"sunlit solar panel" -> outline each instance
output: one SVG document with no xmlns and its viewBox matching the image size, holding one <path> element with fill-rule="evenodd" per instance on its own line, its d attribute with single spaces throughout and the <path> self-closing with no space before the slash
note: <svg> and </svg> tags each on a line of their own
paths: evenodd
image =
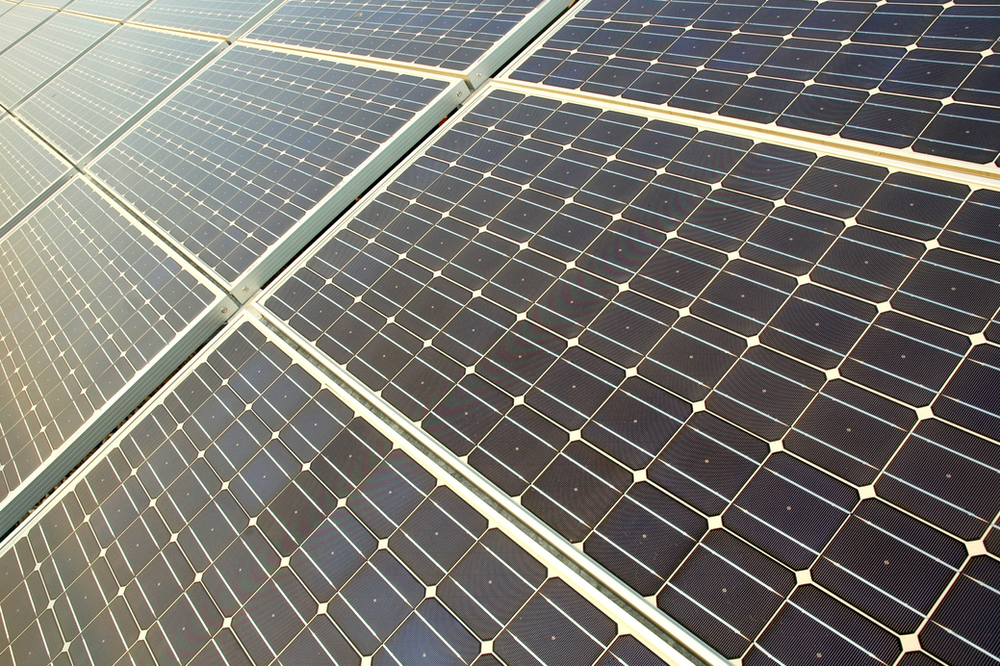
<svg viewBox="0 0 1000 666">
<path fill-rule="evenodd" d="M 95 16 L 123 20 L 128 18 L 151 0 L 74 0 L 65 8 L 69 11 Z"/>
<path fill-rule="evenodd" d="M 27 34 L 53 15 L 53 11 L 44 8 L 27 5 L 17 5 L 5 12 L 0 19 L 0 52 L 2 52 Z"/>
<path fill-rule="evenodd" d="M 19 122 L 10 115 L 0 116 L 0 236 L 14 223 L 33 207 L 34 202 L 51 190 L 70 170 L 70 165 L 61 159 L 49 148 L 40 142 Z"/>
<path fill-rule="evenodd" d="M 190 71 L 221 48 L 219 41 L 125 25 L 115 32 L 19 106 L 17 114 L 74 162 L 79 164 L 125 130 L 136 115 L 179 85 Z"/>
<path fill-rule="evenodd" d="M 235 38 L 240 36 L 254 24 L 265 13 L 278 4 L 281 0 L 154 0 L 129 20 L 142 24 L 177 29 L 220 37 Z"/>
<path fill-rule="evenodd" d="M 528 51 L 509 75 L 513 79 L 743 120 L 892 147 L 982 164 L 995 161 L 1000 153 L 1000 107 L 997 103 L 995 45 L 1000 37 L 1000 12 L 994 4 L 916 4 L 861 2 L 717 2 L 604 0 L 582 3 L 545 42 Z"/>
<path fill-rule="evenodd" d="M 228 284 L 245 299 L 382 172 L 458 104 L 462 84 L 257 47 L 233 46 L 91 165 L 92 172 Z"/>
<path fill-rule="evenodd" d="M 95 445 L 225 319 L 223 297 L 84 180 L 78 176 L 0 240 L 2 317 L 0 336 L 0 409 L 2 428 L 0 529 L 8 529 Z"/>
<path fill-rule="evenodd" d="M 606 614 L 518 543 L 520 537 L 479 502 L 413 451 L 393 444 L 382 427 L 350 400 L 338 396 L 321 377 L 255 325 L 242 322 L 213 344 L 23 528 L 0 555 L 3 607 L 21 610 L 7 617 L 2 651 L 17 663 L 72 659 L 72 663 L 123 663 L 440 664 L 559 663 L 656 665 L 665 663 Z"/>
<path fill-rule="evenodd" d="M 0 103 L 10 110 L 74 59 L 78 57 L 116 27 L 116 23 L 63 13 L 59 13 L 0 55 Z"/>
<path fill-rule="evenodd" d="M 438 0 L 356 0 L 333 4 L 320 0 L 289 0 L 247 35 L 248 39 L 413 64 L 464 74 L 474 87 L 484 82 L 501 66 L 566 7 L 565 1 L 529 0 L 496 1 L 464 0 L 449 2 Z"/>
<path fill-rule="evenodd" d="M 970 654 L 951 635 L 989 654 L 992 646 L 971 621 L 938 610 L 972 602 L 970 580 L 991 576 L 997 561 L 976 555 L 1000 505 L 1000 421 L 994 395 L 976 391 L 1000 381 L 1000 356 L 982 335 L 1000 306 L 1000 267 L 990 258 L 998 227 L 982 220 L 1000 194 L 960 184 L 547 96 L 497 89 L 462 111 L 435 142 L 417 154 L 261 297 L 276 322 L 331 360 L 358 389 L 437 442 L 638 593 L 729 659 L 799 664 L 806 654 L 831 654 L 838 663 L 894 662 L 917 633 L 925 651 L 957 664 Z M 993 240 L 970 245 L 965 232 Z M 976 603 L 1000 603 L 994 590 Z"/>
</svg>

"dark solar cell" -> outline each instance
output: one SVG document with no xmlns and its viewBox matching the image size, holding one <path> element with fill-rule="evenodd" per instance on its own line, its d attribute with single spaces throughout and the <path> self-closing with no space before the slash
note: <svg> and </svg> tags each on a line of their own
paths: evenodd
<svg viewBox="0 0 1000 666">
<path fill-rule="evenodd" d="M 914 144 L 913 149 L 918 152 L 983 164 L 994 161 L 1000 153 L 1000 141 L 996 134 L 996 128 L 1000 121 L 1000 109 L 955 103 L 944 108 L 929 125 Z"/>
<path fill-rule="evenodd" d="M 1000 416 L 996 397 L 987 387 L 993 386 L 1000 375 L 1000 354 L 995 346 L 981 345 L 973 349 L 933 405 L 935 414 L 992 439 L 996 440 L 1000 434 Z"/>
<path fill-rule="evenodd" d="M 945 590 L 968 554 L 962 544 L 877 500 L 866 500 L 856 510 L 811 570 L 813 580 L 896 631 L 903 634 L 915 632 L 939 597 Z M 920 576 L 921 586 L 910 585 L 910 576 Z"/>
<path fill-rule="evenodd" d="M 804 569 L 810 566 L 849 515 L 858 500 L 857 492 L 851 487 L 841 483 L 783 453 L 771 457 L 735 500 L 724 516 L 725 526 L 779 559 L 793 569 Z"/>
<path fill-rule="evenodd" d="M 793 278 L 742 260 L 735 260 L 730 263 L 703 292 L 691 308 L 692 313 L 744 336 L 750 336 L 758 334 L 794 290 L 796 283 Z"/>
<path fill-rule="evenodd" d="M 778 440 L 805 409 L 826 380 L 821 372 L 758 345 L 747 351 L 708 398 L 706 404 L 711 411 L 730 420 L 734 421 L 768 441 Z"/>
<path fill-rule="evenodd" d="M 844 381 L 836 380 L 826 385 L 783 441 L 786 448 L 820 465 L 829 471 L 857 485 L 870 485 L 893 455 L 917 419 L 913 411 L 893 402 L 875 395 Z"/>
<path fill-rule="evenodd" d="M 749 666 L 771 665 L 776 662 L 790 665 L 811 664 L 821 660 L 839 663 L 868 664 L 893 663 L 901 651 L 898 638 L 881 627 L 811 585 L 805 585 L 795 591 L 743 661 Z"/>
<path fill-rule="evenodd" d="M 706 520 L 645 482 L 634 485 L 587 539 L 584 546 L 586 552 L 642 595 L 647 596 L 654 595 L 705 533 L 707 529 Z"/>
<path fill-rule="evenodd" d="M 226 280 L 235 282 L 305 216 L 309 211 L 441 92 L 446 83 L 348 65 L 330 65 L 314 58 L 240 47 L 231 49 L 94 163 L 93 171 L 133 205 Z M 244 83 L 249 76 L 261 82 L 250 91 Z M 282 98 L 281 105 L 262 104 L 263 99 Z M 249 145 L 243 137 L 248 130 L 256 137 Z M 313 82 L 309 88 L 298 89 L 304 79 Z"/>
<path fill-rule="evenodd" d="M 729 370 L 745 348 L 745 342 L 740 338 L 694 318 L 684 318 L 679 321 L 639 366 L 640 374 L 659 385 L 692 401 L 703 400 L 718 382 Z"/>
<path fill-rule="evenodd" d="M 982 536 L 1000 505 L 996 497 L 974 490 L 992 485 L 1000 471 L 996 448 L 994 444 L 934 419 L 919 423 L 875 485 L 879 496 L 913 513 L 964 539 L 976 539 Z"/>
<path fill-rule="evenodd" d="M 841 374 L 870 388 L 919 407 L 929 403 L 958 365 L 969 346 L 968 338 L 890 311 L 879 316 L 842 365 Z"/>
<path fill-rule="evenodd" d="M 921 645 L 929 652 L 950 663 L 960 663 L 971 660 L 994 659 L 999 652 L 996 637 L 991 628 L 991 616 L 997 605 L 1000 586 L 1000 573 L 997 561 L 987 556 L 971 558 L 952 588 L 921 632 Z M 969 613 L 969 609 L 983 609 L 985 614 Z"/>
<path fill-rule="evenodd" d="M 937 236 L 942 226 L 947 223 L 969 193 L 969 189 L 964 185 L 902 173 L 897 173 L 889 176 L 857 216 L 859 224 L 922 240 L 929 240 Z"/>
<path fill-rule="evenodd" d="M 841 133 L 844 138 L 857 140 L 899 148 L 909 147 L 941 109 L 941 103 L 934 100 L 890 94 L 879 93 L 871 96 L 851 119 Z"/>
<path fill-rule="evenodd" d="M 847 228 L 836 241 L 811 274 L 815 281 L 875 302 L 888 300 L 911 271 L 925 251 L 924 244 L 893 236 L 859 226 Z"/>
<path fill-rule="evenodd" d="M 590 663 L 595 661 L 615 637 L 614 623 L 600 613 L 587 601 L 558 578 L 546 582 L 494 642 L 494 653 L 507 662 L 520 663 L 533 658 L 544 663 Z"/>
<path fill-rule="evenodd" d="M 981 332 L 989 322 L 989 318 L 1000 308 L 1000 275 L 995 264 L 943 249 L 934 249 L 927 253 L 914 269 L 907 281 L 902 285 L 892 301 L 894 308 L 970 334 Z"/>
<path fill-rule="evenodd" d="M 524 494 L 521 501 L 525 507 L 543 519 L 567 539 L 574 543 L 584 540 L 618 501 L 631 484 L 633 474 L 579 441 L 571 443 L 555 459 Z"/>
<path fill-rule="evenodd" d="M 1000 226 L 994 222 L 996 210 L 1000 207 L 1000 198 L 995 192 L 988 190 L 977 190 L 971 194 L 949 223 L 939 237 L 939 241 L 942 245 L 985 258 L 995 260 L 1000 259 Z"/>
<path fill-rule="evenodd" d="M 761 332 L 761 341 L 770 346 L 785 352 L 801 360 L 826 369 L 837 367 L 867 329 L 878 313 L 875 307 L 853 298 L 813 285 L 802 285 Z"/>
<path fill-rule="evenodd" d="M 716 515 L 723 511 L 767 456 L 768 450 L 766 443 L 707 413 L 697 413 L 676 435 L 648 470 L 649 479 L 670 491 L 709 515 Z"/>
<path fill-rule="evenodd" d="M 747 636 L 756 636 L 769 622 L 795 584 L 793 573 L 723 530 L 710 531 L 687 560 L 673 576 L 658 598 L 658 605 L 700 636 L 726 657 L 735 659 L 744 653 L 751 643 Z"/>
</svg>

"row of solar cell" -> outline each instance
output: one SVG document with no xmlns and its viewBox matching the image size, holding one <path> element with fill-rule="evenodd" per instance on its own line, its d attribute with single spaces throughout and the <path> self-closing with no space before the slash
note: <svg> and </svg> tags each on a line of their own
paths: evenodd
<svg viewBox="0 0 1000 666">
<path fill-rule="evenodd" d="M 951 584 L 967 561 L 964 541 L 982 539 L 1000 506 L 997 493 L 973 491 L 1000 482 L 993 399 L 972 389 L 1000 379 L 995 346 L 971 343 L 1000 309 L 1000 273 L 994 259 L 996 193 L 886 169 L 548 98 L 498 90 L 481 98 L 262 296 L 266 310 L 384 401 L 636 590 L 729 658 L 812 651 L 859 659 L 858 647 L 891 662 L 900 651 L 898 639 L 872 622 L 904 635 L 924 627 L 929 649 L 941 630 L 928 618 Z M 692 555 L 719 538 L 754 556 L 774 573 L 758 575 L 743 556 L 722 557 L 743 583 L 718 596 L 715 555 Z M 869 523 L 896 535 L 877 548 L 879 562 L 910 558 L 911 566 L 865 569 L 852 546 Z M 947 628 L 988 650 L 974 626 L 949 617 Z M 793 571 L 803 571 L 840 602 L 811 586 L 794 591 Z M 928 406 L 966 431 L 937 419 L 918 421 L 914 408 Z M 919 565 L 937 580 L 932 592 L 909 573 Z M 826 623 L 829 636 L 804 630 L 811 622 Z M 708 516 L 720 516 L 727 531 L 709 530 Z M 783 583 L 749 584 L 767 575 Z M 800 635 L 785 646 L 791 624 Z M 763 609 L 743 619 L 737 609 Z M 936 653 L 951 661 L 953 645 Z M 938 459 L 915 469 L 911 460 Z"/>
<path fill-rule="evenodd" d="M 994 128 L 999 119 L 994 91 L 998 57 L 990 52 L 1000 33 L 1000 16 L 994 7 L 917 5 L 837 2 L 801 3 L 802 8 L 780 3 L 738 5 L 671 1 L 666 3 L 596 2 L 583 5 L 548 41 L 527 54 L 509 76 L 513 79 L 709 113 L 866 142 L 979 163 L 993 162 L 1000 153 Z M 791 22 L 787 29 L 774 29 L 781 17 Z"/>
<path fill-rule="evenodd" d="M 502 531 L 387 438 L 362 414 L 354 411 L 256 327 L 245 322 L 231 329 L 121 435 L 10 541 L 0 559 L 0 585 L 5 631 L 1 655 L 15 661 L 49 659 L 56 663 L 231 663 L 361 663 L 362 654 L 374 663 L 496 664 L 521 662 L 528 657 L 543 663 L 654 665 L 663 662 Z"/>
</svg>

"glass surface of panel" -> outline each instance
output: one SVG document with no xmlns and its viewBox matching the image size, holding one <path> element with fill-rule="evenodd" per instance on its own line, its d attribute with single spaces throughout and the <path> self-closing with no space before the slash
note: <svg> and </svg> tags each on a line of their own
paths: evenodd
<svg viewBox="0 0 1000 666">
<path fill-rule="evenodd" d="M 476 472 L 725 657 L 755 664 L 825 654 L 852 663 L 893 663 L 903 651 L 900 637 L 915 633 L 940 640 L 958 624 L 935 609 L 940 600 L 963 593 L 952 585 L 1000 506 L 1000 472 L 994 385 L 1000 378 L 1000 352 L 981 338 L 1000 304 L 998 264 L 984 259 L 991 243 L 965 244 L 958 237 L 996 192 L 865 164 L 499 86 L 463 112 L 260 297 L 261 305 L 291 334 L 324 355 L 351 384 L 451 453 L 455 465 Z M 993 645 L 971 625 L 959 636 L 988 652 Z M 977 227 L 984 239 L 1000 239 L 993 224 Z"/>
<path fill-rule="evenodd" d="M 125 20 L 151 0 L 73 0 L 66 8 L 67 10 L 90 15 L 120 20 Z"/>
<path fill-rule="evenodd" d="M 176 29 L 223 37 L 234 37 L 244 30 L 263 12 L 275 4 L 275 0 L 153 0 L 129 20 L 149 25 Z"/>
<path fill-rule="evenodd" d="M 450 664 L 543 663 L 665 665 L 663 661 L 510 536 L 386 436 L 365 413 L 351 407 L 308 368 L 250 322 L 232 326 L 40 511 L 40 515 L 8 541 L 0 560 L 4 581 L 0 606 L 8 620 L 0 656 L 18 662 L 72 660 L 72 664 L 147 663 L 305 664 L 416 663 Z"/>
<path fill-rule="evenodd" d="M 164 351 L 185 341 L 221 297 L 81 177 L 61 189 L 0 240 L 2 263 L 0 354 L 0 422 L 2 426 L 2 499 L 11 507 L 33 488 L 28 482 L 62 467 L 55 481 L 90 451 L 78 442 L 89 437 L 92 447 L 108 432 L 91 433 L 110 417 L 109 431 L 135 406 L 134 386 L 139 382 L 162 381 Z M 3 520 L 8 525 L 24 516 L 5 505 Z M 21 510 L 26 510 L 49 490 L 47 486 Z M 66 468 L 65 456 L 78 455 Z"/>
<path fill-rule="evenodd" d="M 614 0 L 583 3 L 544 43 L 535 45 L 509 73 L 511 79 L 748 121 L 895 148 L 910 148 L 919 153 L 981 164 L 994 163 L 1000 154 L 1000 98 L 996 93 L 1000 9 L 995 3 L 954 5 L 858 2 L 691 2 L 683 0 L 649 3 Z"/>
<path fill-rule="evenodd" d="M 60 12 L 3 53 L 0 57 L 0 103 L 10 110 L 51 77 L 116 27 L 115 23 Z"/>
<path fill-rule="evenodd" d="M 0 234 L 39 196 L 66 174 L 70 167 L 52 151 L 41 143 L 20 123 L 12 117 L 6 114 L 0 118 Z"/>
<path fill-rule="evenodd" d="M 448 82 L 311 57 L 237 45 L 226 52 L 92 163 L 90 170 L 147 218 L 227 282 L 236 282 L 335 189 L 345 190 L 363 163 L 402 133 L 405 126 L 427 108 L 443 101 Z M 321 223 L 325 225 L 340 210 L 332 210 Z M 389 148 L 403 152 L 402 143 Z"/>
<path fill-rule="evenodd" d="M 218 46 L 217 42 L 174 33 L 154 31 L 133 26 L 123 26 L 19 106 L 17 114 L 72 160 L 79 162 L 117 132 L 148 104 L 162 94 L 197 63 Z"/>
<path fill-rule="evenodd" d="M 0 52 L 5 50 L 43 22 L 55 14 L 54 12 L 45 8 L 26 5 L 15 5 L 3 14 L 0 24 Z"/>
</svg>

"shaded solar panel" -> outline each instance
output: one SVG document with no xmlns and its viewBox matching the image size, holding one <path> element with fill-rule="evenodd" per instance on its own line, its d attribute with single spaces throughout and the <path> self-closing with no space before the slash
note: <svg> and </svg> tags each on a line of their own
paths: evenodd
<svg viewBox="0 0 1000 666">
<path fill-rule="evenodd" d="M 1000 34 L 1000 9 L 994 4 L 916 4 L 861 2 L 719 2 L 602 0 L 582 4 L 546 42 L 524 56 L 509 75 L 513 79 L 750 121 L 865 142 L 983 164 L 995 161 L 1000 153 L 1000 105 L 997 90 L 998 57 L 994 47 Z"/>
<path fill-rule="evenodd" d="M 136 209 L 175 240 L 245 299 L 289 258 L 457 104 L 461 84 L 253 47 L 235 46 L 210 65 L 94 162 L 90 169 Z"/>
<path fill-rule="evenodd" d="M 231 327 L 7 542 L 0 558 L 0 593 L 7 631 L 0 640 L 0 658 L 19 663 L 130 664 L 361 664 L 478 664 L 523 663 L 661 666 L 666 663 L 527 551 L 450 486 L 384 435 L 364 413 L 352 407 L 255 325 L 244 322 Z"/>
<path fill-rule="evenodd" d="M 0 240 L 2 329 L 0 336 L 0 420 L 2 424 L 0 529 L 8 529 L 83 457 L 224 320 L 222 294 L 202 280 L 82 178 L 76 178 Z"/>
<path fill-rule="evenodd" d="M 548 24 L 566 6 L 565 2 L 542 0 L 519 0 L 501 1 L 461 0 L 455 3 L 436 0 L 356 0 L 340 3 L 331 3 L 320 0 L 289 0 L 250 33 L 249 39 L 441 68 L 464 73 L 475 87 L 484 83 L 496 70 Z"/>
<path fill-rule="evenodd" d="M 116 27 L 115 23 L 64 13 L 60 13 L 0 55 L 0 104 L 11 109 L 74 59 L 78 57 Z"/>
<path fill-rule="evenodd" d="M 132 118 L 181 83 L 187 73 L 220 48 L 222 42 L 126 25 L 115 32 L 19 106 L 17 114 L 69 158 L 78 164 L 126 130 Z"/>
<path fill-rule="evenodd" d="M 36 201 L 60 181 L 70 171 L 70 165 L 63 161 L 50 149 L 39 141 L 20 123 L 8 114 L 0 118 L 0 235 L 29 210 Z"/>
<path fill-rule="evenodd" d="M 1000 592 L 971 583 L 995 576 L 996 560 L 972 560 L 1000 507 L 1000 417 L 995 388 L 1000 380 L 1000 349 L 982 336 L 1000 307 L 1000 265 L 996 260 L 1000 193 L 645 117 L 497 87 L 459 113 L 432 145 L 416 154 L 259 298 L 277 324 L 333 361 L 345 379 L 469 466 L 725 657 L 753 664 L 847 663 L 896 664 L 906 636 L 919 632 L 924 650 L 951 664 L 975 663 L 973 650 L 998 660 L 997 646 L 972 616 L 953 611 L 974 598 L 982 609 L 1000 604 Z"/>
<path fill-rule="evenodd" d="M 74 0 L 66 8 L 67 10 L 90 15 L 122 20 L 127 19 L 151 0 Z"/>
<path fill-rule="evenodd" d="M 0 19 L 0 52 L 6 49 L 47 19 L 55 13 L 53 11 L 43 8 L 26 5 L 18 5 L 5 12 Z"/>
<path fill-rule="evenodd" d="M 264 13 L 276 5 L 279 0 L 153 0 L 130 20 L 139 23 L 161 27 L 171 28 L 222 37 L 234 38 L 239 36 L 252 26 Z"/>
</svg>

